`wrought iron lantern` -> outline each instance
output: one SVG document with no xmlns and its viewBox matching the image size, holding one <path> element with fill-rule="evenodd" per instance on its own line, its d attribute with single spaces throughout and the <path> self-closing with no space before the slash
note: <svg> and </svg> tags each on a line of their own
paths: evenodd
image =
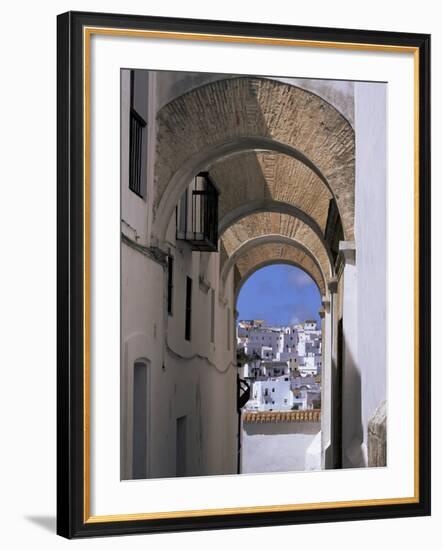
<svg viewBox="0 0 442 550">
<path fill-rule="evenodd" d="M 218 200 L 219 192 L 207 172 L 202 172 L 197 175 L 182 196 L 176 210 L 176 225 L 177 231 L 176 236 L 177 240 L 183 240 L 189 242 L 192 246 L 192 250 L 215 252 L 218 250 Z"/>
</svg>

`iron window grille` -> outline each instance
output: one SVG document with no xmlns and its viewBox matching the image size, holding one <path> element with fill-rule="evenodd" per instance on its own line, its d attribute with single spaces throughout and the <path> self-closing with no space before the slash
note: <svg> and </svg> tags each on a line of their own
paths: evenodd
<svg viewBox="0 0 442 550">
<path fill-rule="evenodd" d="M 191 184 L 186 190 L 181 198 L 176 211 L 177 218 L 176 223 L 177 230 L 176 237 L 179 240 L 183 240 L 189 242 L 194 250 L 214 252 L 218 251 L 218 199 L 219 193 L 208 173 L 204 172 L 196 175 Z"/>
<path fill-rule="evenodd" d="M 186 291 L 185 314 L 185 340 L 190 341 L 191 339 L 192 310 L 192 280 L 190 277 L 186 277 Z"/>
<path fill-rule="evenodd" d="M 330 249 L 335 265 L 335 270 L 338 271 L 337 267 L 340 261 L 339 248 L 339 243 L 344 237 L 343 228 L 338 208 L 335 199 L 330 199 L 325 231 L 325 240 Z"/>
<path fill-rule="evenodd" d="M 167 258 L 167 310 L 169 315 L 173 315 L 173 274 L 174 260 L 173 256 L 169 254 Z"/>
<path fill-rule="evenodd" d="M 133 192 L 142 197 L 142 172 L 143 144 L 144 128 L 146 127 L 146 123 L 142 117 L 131 107 L 130 114 L 130 153 L 129 176 L 129 187 Z"/>
<path fill-rule="evenodd" d="M 135 70 L 130 70 L 130 101 L 129 156 L 129 189 L 144 199 L 145 192 L 145 188 L 143 184 L 143 176 L 145 176 L 145 169 L 146 153 L 144 144 L 145 136 L 145 130 L 147 123 L 145 119 L 141 116 L 136 107 L 137 106 L 135 98 L 136 94 Z"/>
</svg>

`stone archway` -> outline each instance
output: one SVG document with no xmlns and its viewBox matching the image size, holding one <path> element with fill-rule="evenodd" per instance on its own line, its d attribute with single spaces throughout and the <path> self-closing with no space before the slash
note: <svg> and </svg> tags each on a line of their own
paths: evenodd
<svg viewBox="0 0 442 550">
<path fill-rule="evenodd" d="M 324 274 L 323 269 L 317 259 L 308 248 L 298 241 L 292 238 L 281 235 L 264 235 L 266 236 L 257 237 L 242 243 L 226 260 L 222 267 L 220 275 L 220 279 L 224 283 L 231 270 L 239 263 L 243 266 L 248 265 L 241 261 L 246 254 L 249 258 L 256 258 L 256 255 L 250 255 L 256 248 L 260 249 L 259 254 L 267 254 L 271 251 L 276 252 L 281 256 L 274 258 L 262 259 L 265 264 L 269 265 L 275 261 L 278 263 L 292 263 L 307 273 L 315 282 L 321 293 L 325 293 L 327 280 L 329 279 L 329 274 Z M 266 244 L 275 245 L 283 245 L 283 248 L 265 248 Z M 250 264 L 255 269 L 255 259 Z M 247 277 L 251 276 L 247 272 L 244 268 L 243 273 L 247 273 Z M 292 253 L 291 248 L 295 249 L 297 253 Z"/>
<path fill-rule="evenodd" d="M 251 213 L 255 210 L 263 210 L 266 204 L 273 210 L 285 208 L 292 209 L 293 213 L 308 223 L 313 222 L 321 234 L 324 233 L 330 201 L 333 197 L 332 193 L 318 175 L 301 161 L 282 153 L 272 152 L 254 151 L 256 152 L 243 152 L 217 162 L 210 169 L 210 174 L 220 189 L 219 215 L 220 219 L 220 233 L 235 219 L 247 213 Z"/>
<path fill-rule="evenodd" d="M 310 277 L 311 277 L 317 288 L 320 293 L 325 292 L 325 287 L 316 273 L 315 275 L 302 264 L 288 257 L 287 258 L 264 260 L 260 263 L 258 263 L 252 267 L 239 279 L 237 278 L 235 285 L 235 303 L 237 300 L 241 289 L 250 277 L 255 273 L 261 269 L 273 265 L 289 265 L 300 269 Z"/>
<path fill-rule="evenodd" d="M 264 212 L 286 214 L 300 220 L 310 227 L 312 230 L 321 240 L 326 247 L 323 230 L 319 224 L 299 208 L 286 203 L 267 199 L 260 199 L 262 200 L 248 201 L 237 208 L 228 212 L 219 222 L 219 233 L 220 238 L 229 227 L 239 222 L 244 218 L 251 215 Z"/>
<path fill-rule="evenodd" d="M 301 248 L 314 258 L 326 282 L 333 276 L 333 264 L 331 255 L 321 238 L 303 221 L 287 214 L 276 212 L 261 212 L 251 214 L 243 218 L 225 230 L 221 238 L 223 246 L 221 257 L 221 270 L 224 277 L 226 273 L 225 266 L 229 260 L 232 266 L 232 256 L 238 256 L 238 252 L 245 246 L 251 247 L 255 241 L 260 243 L 260 239 L 292 245 Z"/>
<path fill-rule="evenodd" d="M 264 264 L 269 265 L 273 263 L 290 263 L 299 267 L 311 276 L 320 290 L 321 296 L 327 292 L 325 280 L 320 268 L 310 254 L 303 249 L 297 246 L 292 242 L 265 242 L 257 242 L 256 245 L 246 250 L 235 260 L 234 275 L 234 282 L 235 294 L 241 284 L 242 279 L 247 279 L 250 274 Z"/>
<path fill-rule="evenodd" d="M 295 158 L 311 170 L 328 188 L 335 199 L 342 221 L 345 238 L 351 240 L 354 236 L 354 131 L 346 119 L 331 105 L 314 94 L 297 87 L 267 79 L 251 77 L 242 77 L 214 82 L 193 90 L 176 99 L 162 108 L 158 114 L 158 152 L 155 178 L 157 192 L 154 199 L 155 219 L 155 232 L 158 242 L 162 242 L 168 222 L 180 195 L 195 173 L 230 155 L 243 151 L 276 151 Z"/>
<path fill-rule="evenodd" d="M 157 151 L 153 205 L 152 244 L 165 250 L 167 229 L 178 201 L 197 173 L 207 170 L 221 193 L 219 201 L 221 244 L 221 279 L 233 269 L 233 287 L 219 299 L 226 306 L 232 295 L 251 274 L 264 265 L 285 263 L 298 266 L 312 276 L 322 296 L 327 300 L 330 295 L 330 284 L 334 278 L 335 243 L 330 243 L 329 218 L 342 229 L 339 239 L 354 240 L 354 130 L 345 118 L 331 105 L 314 94 L 292 85 L 263 78 L 241 77 L 215 81 L 188 92 L 163 107 L 157 115 Z M 327 347 L 335 337 L 330 324 L 326 323 Z M 253 239 L 264 239 L 256 247 L 246 244 Z M 268 218 L 264 224 L 257 223 L 259 218 Z M 234 315 L 232 309 L 227 308 L 227 317 Z M 330 317 L 335 317 L 332 307 Z M 231 319 L 226 326 L 232 327 Z M 331 362 L 325 370 L 330 370 Z"/>
</svg>

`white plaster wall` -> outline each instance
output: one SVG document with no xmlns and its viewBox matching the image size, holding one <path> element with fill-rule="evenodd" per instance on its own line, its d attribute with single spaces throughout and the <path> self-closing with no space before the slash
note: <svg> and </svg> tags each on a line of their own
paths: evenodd
<svg viewBox="0 0 442 550">
<path fill-rule="evenodd" d="M 358 364 L 361 374 L 361 392 L 362 408 L 361 417 L 364 447 L 367 442 L 367 423 L 379 403 L 386 398 L 386 243 L 386 125 L 385 127 L 387 85 L 358 82 L 355 86 L 356 162 L 356 212 L 355 221 L 358 315 Z"/>
<path fill-rule="evenodd" d="M 137 347 L 139 356 L 148 359 L 151 364 L 151 407 L 150 477 L 167 477 L 175 475 L 175 442 L 176 418 L 187 415 L 187 455 L 188 475 L 236 473 L 236 370 L 232 363 L 234 359 L 233 332 L 227 334 L 227 310 L 233 311 L 232 278 L 228 280 L 226 301 L 215 300 L 215 342 L 210 344 L 211 299 L 206 287 L 199 284 L 200 266 L 200 254 L 191 251 L 188 245 L 184 243 L 170 247 L 174 258 L 174 308 L 171 316 L 166 313 L 166 273 L 160 264 L 126 245 L 122 244 L 122 337 L 125 350 L 134 334 L 142 335 L 143 345 Z M 127 417 L 126 432 L 131 430 L 132 391 L 129 384 L 135 358 L 127 354 L 123 358 L 123 393 L 126 397 L 125 409 Z M 190 343 L 184 339 L 185 287 L 187 275 L 192 278 L 192 333 Z M 218 273 L 218 254 L 211 254 L 206 280 L 217 290 L 218 279 L 212 275 Z M 123 457 L 126 461 L 125 472 L 130 472 L 130 450 Z M 131 441 L 129 432 L 124 440 L 130 449 Z"/>
<path fill-rule="evenodd" d="M 121 474 L 123 478 L 131 477 L 133 388 L 132 383 L 134 362 L 138 359 L 146 359 L 150 362 L 152 391 L 149 406 L 151 419 L 167 418 L 170 396 L 163 390 L 170 382 L 169 373 L 162 372 L 163 352 L 160 338 L 163 321 L 163 293 L 162 289 L 163 269 L 159 264 L 150 260 L 123 243 L 121 250 L 122 269 L 121 274 L 121 297 L 122 303 L 121 314 L 122 346 L 121 366 L 122 430 L 121 447 L 122 469 Z M 151 422 L 151 437 L 148 443 L 151 474 L 172 472 L 167 443 L 160 432 L 168 427 L 163 419 L 161 423 Z"/>
<path fill-rule="evenodd" d="M 167 316 L 165 291 L 166 275 L 160 264 L 123 243 L 122 248 L 122 394 L 123 398 L 122 419 L 122 477 L 131 477 L 131 435 L 133 399 L 132 374 L 134 361 L 145 357 L 151 364 L 150 426 L 149 457 L 151 477 L 169 477 L 175 475 L 176 418 L 187 415 L 187 475 L 236 473 L 237 418 L 236 413 L 236 370 L 232 363 L 234 359 L 233 345 L 227 350 L 227 305 L 216 303 L 215 328 L 215 344 L 209 344 L 208 332 L 210 325 L 210 294 L 201 289 L 198 283 L 198 254 L 187 251 L 183 256 L 178 252 L 175 256 L 174 316 Z M 185 283 L 187 274 L 193 277 L 192 337 L 190 343 L 184 340 Z M 136 352 L 132 350 L 136 338 Z"/>
<path fill-rule="evenodd" d="M 306 451 L 305 464 L 305 470 L 309 471 L 322 469 L 322 461 L 321 442 L 322 436 L 321 432 L 318 432 L 309 446 Z"/>
<path fill-rule="evenodd" d="M 306 469 L 306 455 L 307 451 L 320 431 L 320 422 L 288 422 L 286 423 L 267 423 L 259 424 L 243 423 L 241 454 L 241 473 L 254 473 L 275 472 L 302 471 Z M 309 454 L 309 464 L 313 459 Z"/>
<path fill-rule="evenodd" d="M 236 473 L 237 427 L 236 402 L 236 367 L 231 363 L 235 360 L 233 322 L 234 303 L 233 274 L 227 278 L 223 294 L 219 295 L 219 253 L 193 253 L 187 243 L 175 242 L 175 221 L 172 217 L 167 236 L 168 246 L 174 258 L 174 294 L 173 315 L 167 315 L 167 275 L 163 265 L 135 248 L 123 242 L 121 246 L 122 313 L 121 324 L 122 345 L 121 350 L 121 477 L 128 478 L 132 477 L 133 365 L 138 358 L 149 362 L 151 373 L 151 392 L 149 397 L 150 423 L 148 450 L 149 477 L 173 477 L 176 473 L 176 418 L 187 416 L 186 435 L 186 475 L 208 475 Z M 155 149 L 155 116 L 158 106 L 155 77 L 152 73 L 149 83 L 149 101 L 147 193 L 146 201 L 131 192 L 128 185 L 129 115 L 129 71 L 122 71 L 122 119 L 121 198 L 122 234 L 139 244 L 149 248 L 152 211 L 153 172 Z M 190 343 L 184 337 L 186 276 L 192 277 L 192 334 Z M 216 291 L 215 310 L 215 341 L 210 344 L 211 288 Z M 229 323 L 232 330 L 227 334 Z"/>
</svg>

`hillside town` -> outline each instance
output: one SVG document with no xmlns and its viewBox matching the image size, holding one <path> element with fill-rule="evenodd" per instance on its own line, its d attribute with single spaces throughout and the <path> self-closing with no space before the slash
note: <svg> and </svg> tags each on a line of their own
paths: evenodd
<svg viewBox="0 0 442 550">
<path fill-rule="evenodd" d="M 314 320 L 308 320 L 303 323 L 289 326 L 267 326 L 263 320 L 241 320 L 237 326 L 237 347 L 239 356 L 243 358 L 242 377 L 250 386 L 250 398 L 244 408 L 245 411 L 301 411 L 321 408 L 321 380 L 322 352 L 321 331 Z"/>
</svg>

